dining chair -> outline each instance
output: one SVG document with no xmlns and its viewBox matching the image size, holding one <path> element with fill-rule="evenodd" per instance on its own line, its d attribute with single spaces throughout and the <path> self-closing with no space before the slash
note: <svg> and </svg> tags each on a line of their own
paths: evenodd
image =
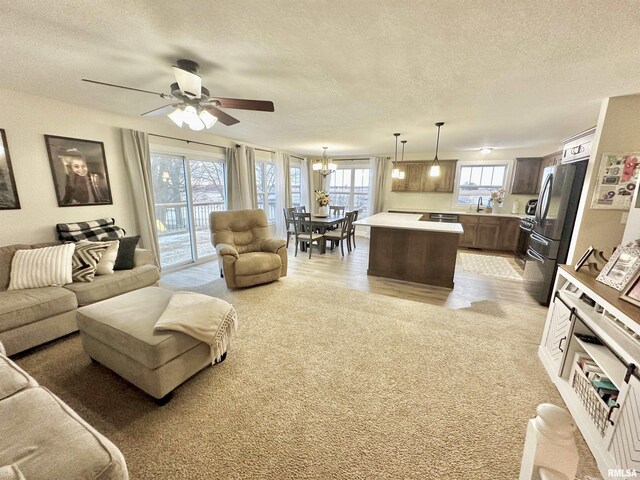
<svg viewBox="0 0 640 480">
<path fill-rule="evenodd" d="M 351 251 L 353 247 L 354 248 L 356 247 L 355 240 L 355 232 L 356 226 L 352 223 L 359 219 L 360 208 L 357 209 L 355 209 L 352 213 L 354 214 L 352 219 L 351 224 L 349 231 L 349 237 L 347 241 L 348 250 Z"/>
<path fill-rule="evenodd" d="M 297 257 L 299 243 L 303 242 L 306 243 L 309 251 L 309 258 L 311 258 L 312 244 L 315 243 L 321 248 L 321 242 L 324 241 L 324 235 L 313 232 L 312 228 L 311 215 L 310 213 L 302 212 L 293 212 L 294 226 L 294 232 L 296 244 L 295 247 L 295 256 Z"/>
<path fill-rule="evenodd" d="M 302 205 L 301 206 L 295 207 L 294 207 L 296 212 L 302 212 L 302 213 L 306 212 L 306 206 Z"/>
<path fill-rule="evenodd" d="M 329 208 L 330 215 L 344 215 L 346 208 L 345 206 L 334 205 L 330 205 Z"/>
<path fill-rule="evenodd" d="M 285 227 L 287 231 L 286 247 L 288 248 L 291 235 L 294 234 L 294 228 L 293 224 L 294 222 L 293 218 L 293 214 L 296 210 L 295 206 L 290 208 L 284 208 L 283 210 L 285 222 Z"/>
<path fill-rule="evenodd" d="M 353 218 L 354 216 L 354 212 L 347 212 L 345 216 L 345 220 L 342 224 L 340 229 L 327 232 L 324 235 L 325 241 L 329 239 L 332 243 L 339 243 L 342 255 L 344 257 L 344 242 L 349 240 Z M 348 244 L 347 246 L 348 251 L 350 251 Z"/>
</svg>

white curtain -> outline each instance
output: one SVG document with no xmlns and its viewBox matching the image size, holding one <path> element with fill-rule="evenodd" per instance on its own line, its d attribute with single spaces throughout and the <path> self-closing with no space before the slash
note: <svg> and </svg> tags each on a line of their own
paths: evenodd
<svg viewBox="0 0 640 480">
<path fill-rule="evenodd" d="M 307 206 L 307 212 L 314 212 L 315 199 L 313 179 L 314 175 L 312 167 L 312 162 L 309 158 L 304 158 L 301 163 L 301 204 Z"/>
<path fill-rule="evenodd" d="M 233 146 L 226 149 L 226 195 L 227 207 L 230 210 L 243 209 L 252 209 L 257 208 L 257 194 L 255 170 L 255 152 L 253 148 L 240 145 Z"/>
<path fill-rule="evenodd" d="M 282 153 L 283 166 L 284 180 L 283 187 L 284 185 L 284 207 L 288 208 L 292 207 L 292 193 L 290 168 L 291 166 L 290 159 L 290 155 L 287 153 Z"/>
<path fill-rule="evenodd" d="M 386 157 L 370 157 L 370 179 L 369 202 L 368 210 L 371 215 L 384 211 L 384 203 L 386 191 L 388 173 L 387 172 L 388 161 Z"/>
<path fill-rule="evenodd" d="M 150 250 L 155 258 L 156 265 L 160 266 L 159 257 L 159 245 L 156 232 L 156 223 L 152 184 L 149 142 L 147 133 L 126 129 L 121 129 L 121 134 L 124 159 L 130 183 L 134 204 L 137 230 L 140 237 L 140 245 Z"/>
<path fill-rule="evenodd" d="M 291 203 L 291 188 L 289 170 L 289 155 L 276 150 L 272 155 L 272 160 L 276 168 L 276 203 L 275 226 L 275 236 L 282 237 L 286 235 L 286 229 L 283 209 Z M 287 187 L 289 195 L 287 204 Z"/>
</svg>

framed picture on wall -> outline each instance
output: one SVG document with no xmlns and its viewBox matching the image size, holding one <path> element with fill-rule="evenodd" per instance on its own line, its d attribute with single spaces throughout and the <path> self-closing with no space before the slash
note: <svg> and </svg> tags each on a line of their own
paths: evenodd
<svg viewBox="0 0 640 480">
<path fill-rule="evenodd" d="M 44 135 L 47 148 L 58 204 L 61 207 L 112 204 L 112 198 L 104 149 L 104 144 L 101 142 L 48 135 Z"/>
<path fill-rule="evenodd" d="M 0 146 L 1 149 L 0 154 L 0 210 L 20 209 L 20 204 L 12 168 L 11 162 L 5 131 L 4 129 L 0 129 L 0 135 L 2 143 Z"/>
</svg>

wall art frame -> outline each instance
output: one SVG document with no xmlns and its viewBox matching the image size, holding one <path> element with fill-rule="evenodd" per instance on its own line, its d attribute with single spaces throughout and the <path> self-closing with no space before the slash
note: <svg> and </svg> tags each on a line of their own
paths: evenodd
<svg viewBox="0 0 640 480">
<path fill-rule="evenodd" d="M 59 207 L 66 207 L 113 204 L 104 146 L 104 142 L 50 135 L 45 135 L 45 141 L 49 158 L 57 201 Z"/>
<path fill-rule="evenodd" d="M 5 131 L 4 129 L 0 129 L 1 148 L 0 155 L 0 210 L 12 210 L 21 208 L 14 175 Z"/>
</svg>

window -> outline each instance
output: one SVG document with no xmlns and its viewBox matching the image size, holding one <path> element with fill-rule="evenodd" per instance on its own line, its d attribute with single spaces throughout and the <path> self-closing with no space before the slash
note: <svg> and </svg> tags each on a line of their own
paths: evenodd
<svg viewBox="0 0 640 480">
<path fill-rule="evenodd" d="M 301 205 L 301 166 L 291 166 L 290 169 L 291 197 L 292 195 L 292 206 L 297 207 Z"/>
<path fill-rule="evenodd" d="M 224 160 L 222 156 L 215 159 L 201 158 L 192 158 L 177 154 L 151 153 L 151 165 L 156 221 L 156 228 L 160 249 L 160 261 L 163 268 L 172 267 L 191 262 L 214 254 L 215 250 L 210 241 L 209 224 L 209 212 L 225 210 Z"/>
<path fill-rule="evenodd" d="M 369 167 L 352 166 L 344 167 L 338 165 L 338 169 L 334 173 L 330 175 L 330 180 L 329 193 L 332 205 L 344 205 L 349 210 L 360 208 L 360 218 L 367 215 L 369 192 Z"/>
<path fill-rule="evenodd" d="M 474 165 L 464 165 L 460 166 L 458 188 L 457 203 L 460 205 L 466 205 L 477 204 L 479 198 L 481 198 L 485 206 L 490 198 L 490 193 L 495 190 L 505 188 L 507 176 L 507 164 L 495 164 L 487 165 L 476 164 Z"/>
<path fill-rule="evenodd" d="M 276 179 L 276 168 L 275 164 L 264 161 L 260 161 L 256 160 L 256 180 L 258 207 L 265 210 L 269 221 L 275 221 L 276 217 L 276 188 L 277 184 Z"/>
</svg>

